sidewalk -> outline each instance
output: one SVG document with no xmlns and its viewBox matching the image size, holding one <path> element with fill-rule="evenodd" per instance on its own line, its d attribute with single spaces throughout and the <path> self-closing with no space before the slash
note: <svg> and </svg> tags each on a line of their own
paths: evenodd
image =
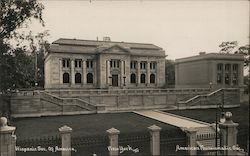
<svg viewBox="0 0 250 156">
<path fill-rule="evenodd" d="M 165 123 L 181 128 L 192 128 L 209 127 L 209 124 L 207 123 L 196 120 L 195 120 L 188 118 L 172 114 L 154 110 L 148 110 L 144 111 L 134 111 L 134 113 L 147 117 L 153 119 L 160 121 L 164 123 Z"/>
</svg>

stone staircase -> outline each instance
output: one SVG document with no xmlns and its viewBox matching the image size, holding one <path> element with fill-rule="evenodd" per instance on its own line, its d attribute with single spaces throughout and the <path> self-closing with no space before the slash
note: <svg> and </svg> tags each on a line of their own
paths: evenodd
<svg viewBox="0 0 250 156">
<path fill-rule="evenodd" d="M 40 94 L 40 98 L 41 102 L 48 104 L 44 107 L 43 111 L 48 113 L 57 111 L 57 113 L 61 113 L 61 115 L 74 114 L 84 114 L 97 113 L 97 107 L 94 105 L 82 99 L 78 98 L 62 98 L 58 96 L 48 93 L 44 91 L 41 91 Z M 57 109 L 50 109 L 52 108 L 47 105 L 52 105 L 50 104 L 54 105 L 54 108 L 56 107 Z"/>
<path fill-rule="evenodd" d="M 234 95 L 238 95 L 237 94 L 236 92 L 239 90 L 235 88 L 222 88 L 207 94 L 201 95 L 197 95 L 189 99 L 185 100 L 178 101 L 177 106 L 178 104 L 178 109 L 187 109 L 204 108 L 215 108 L 217 104 L 227 103 L 229 103 L 225 101 L 229 101 L 234 98 L 230 97 L 228 99 L 228 93 L 234 92 Z M 227 93 L 226 95 L 224 94 Z M 235 100 L 237 100 L 236 98 Z"/>
</svg>

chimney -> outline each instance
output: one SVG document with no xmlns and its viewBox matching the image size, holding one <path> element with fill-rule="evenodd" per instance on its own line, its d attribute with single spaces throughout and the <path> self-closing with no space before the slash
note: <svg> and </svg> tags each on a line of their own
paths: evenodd
<svg viewBox="0 0 250 156">
<path fill-rule="evenodd" d="M 199 52 L 199 55 L 203 55 L 207 53 L 205 52 Z"/>
<path fill-rule="evenodd" d="M 108 36 L 104 37 L 103 36 L 103 41 L 110 42 L 111 41 L 110 37 L 106 37 Z"/>
</svg>

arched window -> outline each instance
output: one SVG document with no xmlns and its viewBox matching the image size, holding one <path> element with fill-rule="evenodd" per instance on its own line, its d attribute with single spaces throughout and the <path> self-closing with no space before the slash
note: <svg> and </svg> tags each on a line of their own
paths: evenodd
<svg viewBox="0 0 250 156">
<path fill-rule="evenodd" d="M 155 83 L 155 74 L 151 74 L 150 77 L 150 83 Z"/>
<path fill-rule="evenodd" d="M 69 73 L 64 73 L 63 76 L 63 83 L 69 83 Z"/>
<path fill-rule="evenodd" d="M 141 83 L 145 83 L 145 74 L 141 74 Z"/>
<path fill-rule="evenodd" d="M 133 74 L 131 74 L 130 81 L 130 83 L 136 83 L 136 76 L 133 72 Z"/>
<path fill-rule="evenodd" d="M 93 74 L 92 73 L 88 73 L 87 76 L 87 83 L 93 83 Z"/>
<path fill-rule="evenodd" d="M 76 73 L 75 76 L 75 83 L 81 83 L 81 74 L 80 73 Z"/>
</svg>

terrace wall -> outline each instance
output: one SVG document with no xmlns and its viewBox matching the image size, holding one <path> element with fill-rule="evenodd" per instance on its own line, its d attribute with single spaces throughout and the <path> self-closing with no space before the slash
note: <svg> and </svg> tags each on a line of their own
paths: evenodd
<svg viewBox="0 0 250 156">
<path fill-rule="evenodd" d="M 55 102 L 47 101 L 41 98 L 41 92 L 38 91 L 34 92 L 21 92 L 11 95 L 11 107 L 12 117 L 42 116 L 54 115 L 75 114 L 98 113 L 112 112 L 127 111 L 131 111 L 145 109 L 177 109 L 179 101 L 186 100 L 191 98 L 197 95 L 201 95 L 206 94 L 211 90 L 207 89 L 130 89 L 108 90 L 100 90 L 53 90 L 47 91 L 45 92 L 59 98 L 77 98 L 90 104 L 96 106 L 96 110 L 91 112 L 88 110 L 83 110 L 79 107 L 74 106 L 70 107 L 68 103 L 68 105 L 64 107 L 64 103 L 59 100 Z M 237 97 L 239 96 L 236 92 L 224 93 L 225 99 L 225 105 L 229 106 L 233 104 L 239 103 Z M 222 100 L 222 95 L 221 95 L 212 100 L 216 102 Z M 203 105 L 209 106 L 211 101 L 203 101 Z"/>
</svg>

